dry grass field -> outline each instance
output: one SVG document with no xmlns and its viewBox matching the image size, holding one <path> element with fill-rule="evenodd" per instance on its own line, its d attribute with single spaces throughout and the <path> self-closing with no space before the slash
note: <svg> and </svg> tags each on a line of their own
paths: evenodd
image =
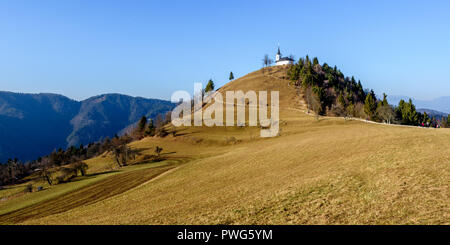
<svg viewBox="0 0 450 245">
<path fill-rule="evenodd" d="M 51 187 L 44 191 L 19 195 L 20 186 L 0 191 L 0 203 L 0 223 L 7 224 L 450 224 L 450 129 L 431 129 L 374 124 L 356 120 L 324 117 L 318 120 L 304 112 L 304 107 L 298 93 L 285 77 L 285 68 L 278 67 L 264 73 L 260 71 L 251 73 L 224 86 L 218 91 L 235 90 L 280 90 L 280 136 L 272 138 L 259 138 L 259 127 L 189 127 L 177 128 L 177 135 L 163 138 L 148 138 L 132 143 L 132 147 L 150 155 L 156 146 L 164 147 L 163 153 L 170 159 L 163 162 L 128 166 L 118 170 L 111 170 L 112 158 L 106 155 L 88 161 L 90 177 L 82 178 L 75 182 Z"/>
</svg>

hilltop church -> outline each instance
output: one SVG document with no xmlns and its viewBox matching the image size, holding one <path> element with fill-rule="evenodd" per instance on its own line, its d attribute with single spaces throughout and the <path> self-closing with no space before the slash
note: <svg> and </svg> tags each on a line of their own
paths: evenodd
<svg viewBox="0 0 450 245">
<path fill-rule="evenodd" d="M 280 47 L 278 45 L 278 51 L 276 55 L 276 64 L 277 66 L 282 65 L 286 65 L 293 64 L 294 60 L 292 58 L 286 57 L 282 57 L 282 55 L 280 51 Z"/>
</svg>

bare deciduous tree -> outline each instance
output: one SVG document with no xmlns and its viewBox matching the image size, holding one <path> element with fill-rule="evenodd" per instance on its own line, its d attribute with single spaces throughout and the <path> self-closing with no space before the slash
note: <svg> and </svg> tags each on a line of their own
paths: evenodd
<svg viewBox="0 0 450 245">
<path fill-rule="evenodd" d="M 117 165 L 120 167 L 122 167 L 128 165 L 130 159 L 131 160 L 135 160 L 137 152 L 132 149 L 125 144 L 122 145 L 117 147 L 113 149 L 113 151 Z"/>
<path fill-rule="evenodd" d="M 321 105 L 320 101 L 318 97 L 314 92 L 311 87 L 307 87 L 305 90 L 305 98 L 307 105 L 307 109 L 308 113 L 310 113 L 311 109 L 314 113 L 317 121 L 319 118 L 319 116 Z"/>
<path fill-rule="evenodd" d="M 263 60 L 262 58 L 263 67 L 262 71 L 264 74 L 264 68 L 270 66 L 273 62 L 273 60 L 269 58 L 270 57 L 266 54 L 265 53 Z"/>
<path fill-rule="evenodd" d="M 395 117 L 395 113 L 393 109 L 390 105 L 386 104 L 388 105 L 382 105 L 377 108 L 377 114 L 383 121 L 385 123 L 391 124 L 393 121 Z"/>
<path fill-rule="evenodd" d="M 262 59 L 263 63 L 263 67 L 267 67 L 269 64 L 270 59 L 268 55 L 266 54 L 265 53 L 263 60 Z"/>
<path fill-rule="evenodd" d="M 52 185 L 53 182 L 52 173 L 47 167 L 44 167 L 39 173 L 40 177 L 46 181 L 49 185 Z"/>
</svg>

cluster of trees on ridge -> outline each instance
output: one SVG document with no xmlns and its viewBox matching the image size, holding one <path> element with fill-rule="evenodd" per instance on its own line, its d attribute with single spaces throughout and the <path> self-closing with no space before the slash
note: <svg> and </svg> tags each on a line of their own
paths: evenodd
<svg viewBox="0 0 450 245">
<path fill-rule="evenodd" d="M 336 66 L 332 67 L 325 63 L 320 66 L 318 58 L 313 58 L 312 62 L 307 55 L 306 58 L 300 58 L 298 62 L 288 68 L 288 75 L 294 84 L 300 88 L 303 94 L 309 110 L 314 111 L 317 116 L 322 115 L 365 118 L 366 119 L 378 122 L 428 127 L 448 127 L 450 124 L 450 116 L 441 120 L 434 118 L 430 118 L 427 113 L 419 113 L 410 99 L 408 102 L 401 100 L 398 106 L 393 106 L 389 105 L 386 94 L 383 94 L 383 98 L 377 98 L 373 90 L 364 89 L 360 81 L 357 82 L 354 77 L 346 77 Z"/>
<path fill-rule="evenodd" d="M 139 153 L 128 146 L 132 141 L 139 140 L 145 137 L 153 136 L 164 137 L 170 134 L 164 126 L 170 119 L 170 112 L 165 116 L 159 115 L 154 122 L 143 116 L 140 120 L 135 128 L 129 134 L 125 134 L 121 136 L 116 135 L 112 138 L 106 138 L 99 142 L 91 143 L 86 146 L 81 144 L 79 147 L 72 146 L 64 150 L 60 148 L 54 151 L 48 155 L 29 162 L 23 163 L 18 158 L 10 159 L 5 163 L 0 163 L 0 187 L 5 185 L 25 182 L 24 178 L 35 173 L 37 177 L 42 179 L 51 185 L 67 182 L 80 175 L 84 176 L 89 166 L 83 161 L 98 156 L 106 152 L 111 152 L 118 167 L 122 167 L 128 165 L 130 161 L 134 160 Z M 162 147 L 156 147 L 155 152 L 156 154 L 152 160 L 159 160 Z M 29 185 L 26 190 L 30 190 Z"/>
</svg>

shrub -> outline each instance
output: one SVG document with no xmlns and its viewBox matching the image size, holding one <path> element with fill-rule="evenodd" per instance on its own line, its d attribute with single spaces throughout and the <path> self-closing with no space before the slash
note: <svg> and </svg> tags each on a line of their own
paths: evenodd
<svg viewBox="0 0 450 245">
<path fill-rule="evenodd" d="M 158 146 L 156 146 L 155 151 L 155 152 L 159 158 L 161 151 L 162 153 L 163 148 Z"/>
<path fill-rule="evenodd" d="M 28 184 L 25 189 L 24 192 L 28 192 L 29 193 L 33 192 L 33 185 L 32 184 Z"/>
</svg>

